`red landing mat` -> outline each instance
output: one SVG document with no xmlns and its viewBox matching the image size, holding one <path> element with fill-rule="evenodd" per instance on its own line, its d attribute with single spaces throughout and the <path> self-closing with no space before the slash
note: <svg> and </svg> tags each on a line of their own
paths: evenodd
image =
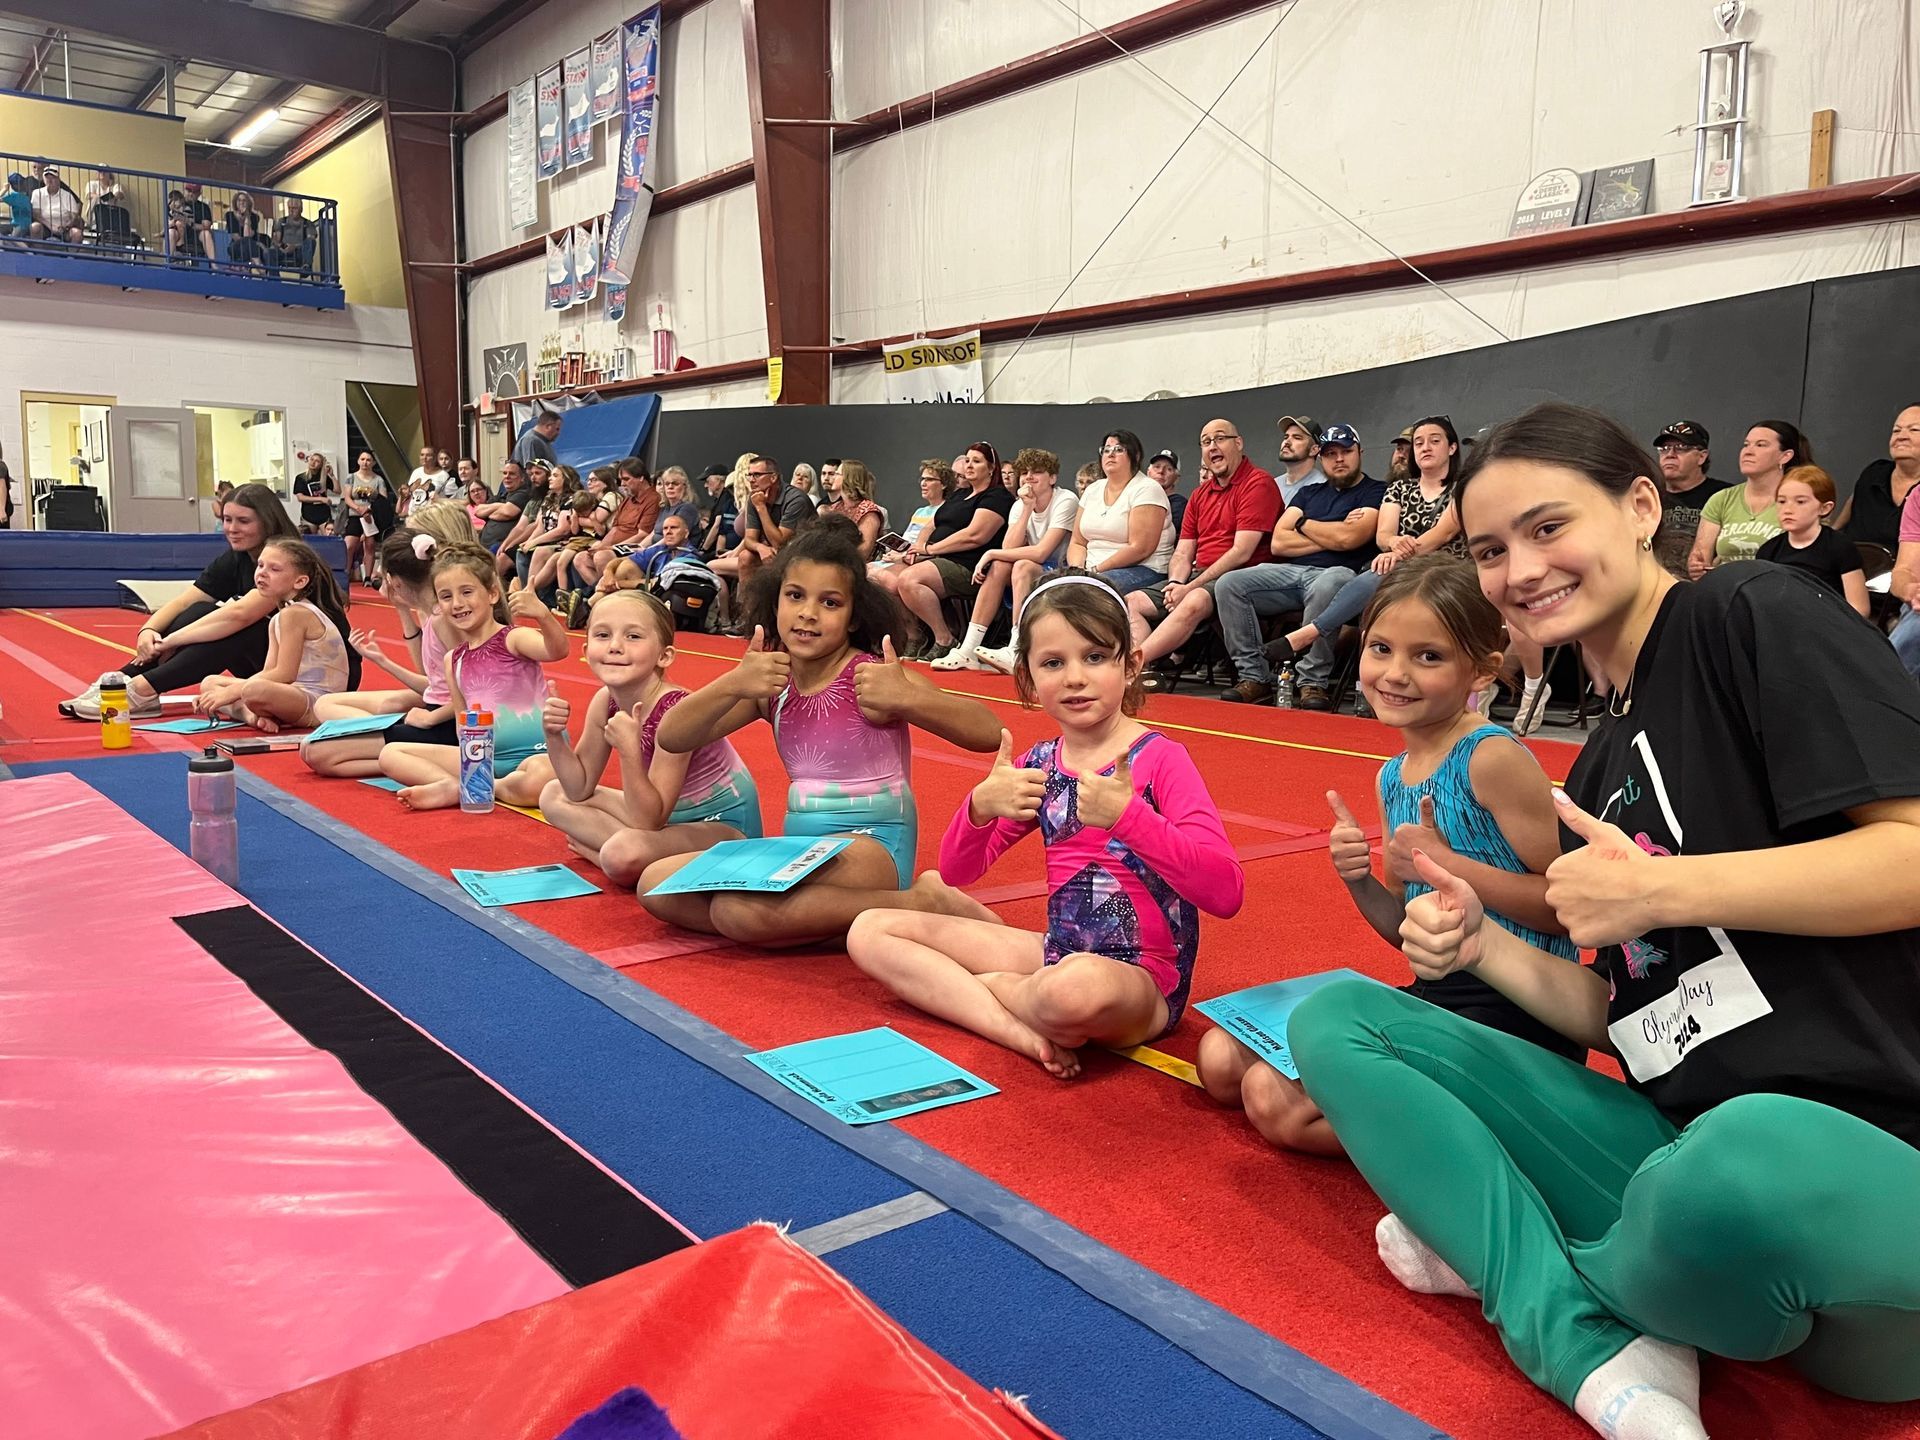
<svg viewBox="0 0 1920 1440">
<path fill-rule="evenodd" d="M 577 1417 L 629 1385 L 646 1391 L 687 1439 L 755 1436 L 770 1440 L 1032 1440 L 1052 1434 L 1011 1401 L 983 1389 L 912 1338 L 839 1276 L 770 1226 L 754 1225 L 517 1313 L 176 1433 L 174 1440 L 415 1440 L 427 1436 L 457 1436 L 464 1440 L 550 1440 Z"/>
</svg>

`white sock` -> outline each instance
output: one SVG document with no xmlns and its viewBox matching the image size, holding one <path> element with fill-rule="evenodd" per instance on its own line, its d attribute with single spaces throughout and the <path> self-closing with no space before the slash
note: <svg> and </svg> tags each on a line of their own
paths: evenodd
<svg viewBox="0 0 1920 1440">
<path fill-rule="evenodd" d="M 980 624 L 970 624 L 955 652 L 971 656 L 984 642 L 988 627 Z"/>
<path fill-rule="evenodd" d="M 1544 680 L 1544 674 L 1537 676 L 1524 676 L 1522 703 L 1524 707 L 1538 692 Z"/>
<path fill-rule="evenodd" d="M 1476 1293 L 1441 1257 L 1410 1231 L 1396 1215 L 1388 1212 L 1376 1226 L 1376 1243 L 1380 1258 L 1397 1280 L 1410 1290 L 1417 1293 L 1471 1297 Z"/>
<path fill-rule="evenodd" d="M 1706 1440 L 1707 1434 L 1699 1414 L 1699 1374 L 1696 1350 L 1640 1335 L 1586 1378 L 1575 1397 L 1574 1407 L 1579 1416 L 1608 1440 Z"/>
</svg>

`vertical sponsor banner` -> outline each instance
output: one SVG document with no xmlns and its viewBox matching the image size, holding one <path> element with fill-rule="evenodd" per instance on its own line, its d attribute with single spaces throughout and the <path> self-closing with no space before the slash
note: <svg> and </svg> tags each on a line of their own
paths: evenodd
<svg viewBox="0 0 1920 1440">
<path fill-rule="evenodd" d="M 566 230 L 557 238 L 552 233 L 546 237 L 547 259 L 547 308 L 551 310 L 563 310 L 572 304 L 573 280 L 571 265 L 571 230 Z"/>
<path fill-rule="evenodd" d="M 506 185 L 511 227 L 518 229 L 530 228 L 538 223 L 538 203 L 535 140 L 535 82 L 530 78 L 510 88 L 508 95 Z"/>
<path fill-rule="evenodd" d="M 596 125 L 614 117 L 620 110 L 622 74 L 622 29 L 616 28 L 592 42 L 589 69 L 590 123 Z"/>
<path fill-rule="evenodd" d="M 562 116 L 561 109 L 562 67 L 556 66 L 539 74 L 536 80 L 537 175 L 541 179 L 551 179 L 561 171 L 563 163 Z"/>
<path fill-rule="evenodd" d="M 601 255 L 601 281 L 620 288 L 624 311 L 625 290 L 632 276 L 653 193 L 647 181 L 658 95 L 658 70 L 662 7 L 656 3 L 623 24 L 623 127 L 614 203 L 610 214 Z"/>
<path fill-rule="evenodd" d="M 568 170 L 589 162 L 593 159 L 593 134 L 588 86 L 590 63 L 590 50 L 585 48 L 565 57 L 563 64 L 565 165 Z"/>
<path fill-rule="evenodd" d="M 571 303 L 580 304 L 591 300 L 597 291 L 599 242 L 597 234 L 598 220 L 590 223 L 575 225 L 572 232 L 573 277 Z"/>
<path fill-rule="evenodd" d="M 939 340 L 921 339 L 883 348 L 886 402 L 890 403 L 980 403 L 985 399 L 979 330 Z"/>
</svg>

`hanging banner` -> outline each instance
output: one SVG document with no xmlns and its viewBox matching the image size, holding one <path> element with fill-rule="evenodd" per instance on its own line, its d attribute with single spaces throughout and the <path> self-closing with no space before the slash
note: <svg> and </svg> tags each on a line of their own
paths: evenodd
<svg viewBox="0 0 1920 1440">
<path fill-rule="evenodd" d="M 506 165 L 506 188 L 511 226 L 518 229 L 530 228 L 539 222 L 535 137 L 535 84 L 531 78 L 511 87 L 508 93 Z"/>
<path fill-rule="evenodd" d="M 564 156 L 561 126 L 562 69 L 556 66 L 539 74 L 536 81 L 537 171 L 539 179 L 550 179 L 561 171 Z"/>
<path fill-rule="evenodd" d="M 563 64 L 563 82 L 565 113 L 565 166 L 570 170 L 593 159 L 593 134 L 588 87 L 590 63 L 590 51 L 584 48 L 564 58 Z"/>
<path fill-rule="evenodd" d="M 603 287 L 605 319 L 616 324 L 624 319 L 627 307 L 628 286 L 608 283 Z"/>
<path fill-rule="evenodd" d="M 622 74 L 622 30 L 616 28 L 593 42 L 591 47 L 589 80 L 590 100 L 590 123 L 597 125 L 611 118 L 619 111 Z"/>
<path fill-rule="evenodd" d="M 546 238 L 547 254 L 547 308 L 551 310 L 563 310 L 572 304 L 573 288 L 571 230 L 566 230 L 558 239 L 550 233 Z"/>
<path fill-rule="evenodd" d="M 658 66 L 662 8 L 656 3 L 622 25 L 624 81 L 622 141 L 614 202 L 605 235 L 601 259 L 601 282 L 626 288 L 637 262 L 639 244 L 650 210 L 653 192 L 647 181 L 658 93 Z"/>
<path fill-rule="evenodd" d="M 940 340 L 922 339 L 885 347 L 882 354 L 887 403 L 981 403 L 984 399 L 980 336 L 977 330 Z"/>
<path fill-rule="evenodd" d="M 587 224 L 579 224 L 572 228 L 573 277 L 571 303 L 580 304 L 591 300 L 597 291 L 599 247 L 598 228 L 599 220 Z"/>
</svg>

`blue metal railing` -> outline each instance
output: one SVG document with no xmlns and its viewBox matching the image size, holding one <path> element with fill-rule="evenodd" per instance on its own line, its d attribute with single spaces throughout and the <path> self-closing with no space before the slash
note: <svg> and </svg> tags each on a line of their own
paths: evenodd
<svg viewBox="0 0 1920 1440">
<path fill-rule="evenodd" d="M 244 187 L 84 162 L 0 153 L 0 250 L 109 261 L 116 264 L 205 271 L 227 277 L 250 277 L 336 290 L 340 287 L 337 201 L 293 192 Z M 57 172 L 58 190 L 44 178 L 48 168 Z"/>
</svg>

